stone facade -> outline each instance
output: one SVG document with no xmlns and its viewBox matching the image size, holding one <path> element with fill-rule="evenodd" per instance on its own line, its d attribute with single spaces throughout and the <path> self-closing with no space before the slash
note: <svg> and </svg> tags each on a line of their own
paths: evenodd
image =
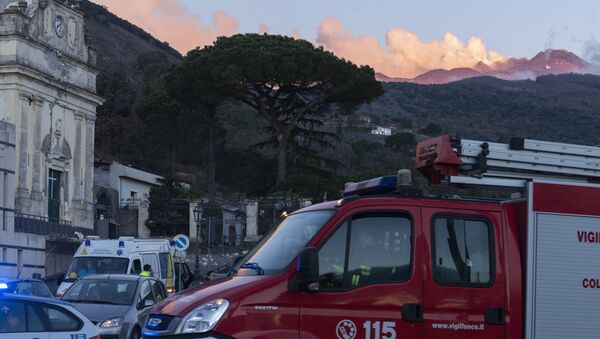
<svg viewBox="0 0 600 339">
<path fill-rule="evenodd" d="M 94 225 L 93 194 L 94 127 L 96 116 L 96 107 L 104 101 L 96 95 L 96 80 L 95 55 L 86 42 L 83 13 L 77 8 L 77 2 L 50 0 L 0 0 L 0 120 L 15 125 L 15 200 L 14 207 L 18 217 L 31 218 L 92 230 Z M 33 250 L 38 251 L 47 238 L 55 238 L 56 234 L 38 234 L 43 232 L 37 232 L 40 239 Z M 64 238 L 74 237 L 74 234 L 60 234 Z"/>
</svg>

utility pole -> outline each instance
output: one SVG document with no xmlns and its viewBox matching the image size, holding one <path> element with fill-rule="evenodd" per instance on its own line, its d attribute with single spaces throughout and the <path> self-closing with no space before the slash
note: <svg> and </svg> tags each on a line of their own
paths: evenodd
<svg viewBox="0 0 600 339">
<path fill-rule="evenodd" d="M 211 242 L 212 236 L 211 238 L 212 228 L 212 217 L 209 217 L 208 220 L 208 252 L 209 258 L 211 255 Z"/>
<path fill-rule="evenodd" d="M 200 222 L 196 222 L 196 252 L 195 257 L 196 255 L 195 262 L 195 266 L 194 273 L 197 280 L 200 276 L 200 265 L 199 261 L 200 251 L 200 239 L 199 241 L 200 235 Z"/>
<path fill-rule="evenodd" d="M 199 261 L 200 251 L 200 229 L 202 218 L 203 213 L 203 209 L 199 201 L 193 211 L 194 220 L 196 224 L 196 256 L 194 273 L 195 275 L 195 279 L 200 279 L 200 265 Z"/>
</svg>

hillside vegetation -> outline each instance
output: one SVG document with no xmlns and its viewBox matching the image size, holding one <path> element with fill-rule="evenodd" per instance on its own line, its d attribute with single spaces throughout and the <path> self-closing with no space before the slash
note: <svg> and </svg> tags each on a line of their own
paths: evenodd
<svg viewBox="0 0 600 339">
<path fill-rule="evenodd" d="M 359 112 L 377 117 L 382 124 L 392 124 L 400 119 L 409 119 L 418 130 L 433 122 L 442 127 L 444 131 L 464 137 L 506 142 L 512 135 L 546 140 L 594 145 L 600 142 L 600 76 L 570 74 L 542 76 L 533 81 L 507 81 L 489 77 L 474 78 L 444 85 L 421 85 L 402 83 L 385 83 L 385 94 L 373 103 L 362 107 Z"/>
</svg>

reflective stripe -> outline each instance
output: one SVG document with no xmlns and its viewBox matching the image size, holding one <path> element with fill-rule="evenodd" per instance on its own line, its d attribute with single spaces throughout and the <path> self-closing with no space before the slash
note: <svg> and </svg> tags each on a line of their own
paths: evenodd
<svg viewBox="0 0 600 339">
<path fill-rule="evenodd" d="M 149 271 L 142 271 L 140 274 L 140 276 L 146 277 L 150 277 L 151 276 L 151 272 Z"/>
<path fill-rule="evenodd" d="M 392 273 L 391 271 L 392 274 L 396 273 L 396 269 L 397 270 L 395 266 L 392 268 Z"/>
<path fill-rule="evenodd" d="M 371 274 L 371 267 L 369 266 L 364 265 L 360 265 L 361 273 L 364 276 L 370 276 Z"/>
<path fill-rule="evenodd" d="M 357 286 L 359 283 L 360 279 L 360 275 L 353 275 L 352 278 L 352 286 Z"/>
<path fill-rule="evenodd" d="M 170 252 L 169 254 L 168 252 L 168 262 L 167 279 L 166 287 L 169 288 L 174 286 L 175 284 L 175 279 L 173 270 L 174 266 L 173 263 L 173 259 Z"/>
</svg>

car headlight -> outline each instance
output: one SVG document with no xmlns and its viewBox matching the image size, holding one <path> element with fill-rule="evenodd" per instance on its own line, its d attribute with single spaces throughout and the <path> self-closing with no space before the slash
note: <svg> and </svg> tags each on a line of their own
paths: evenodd
<svg viewBox="0 0 600 339">
<path fill-rule="evenodd" d="M 226 311 L 230 303 L 225 299 L 217 299 L 202 304 L 186 315 L 178 327 L 175 333 L 203 333 L 212 330 Z"/>
<path fill-rule="evenodd" d="M 118 318 L 114 318 L 108 319 L 104 321 L 100 324 L 100 327 L 103 328 L 118 327 L 122 325 L 123 321 L 123 317 L 116 317 Z"/>
</svg>

